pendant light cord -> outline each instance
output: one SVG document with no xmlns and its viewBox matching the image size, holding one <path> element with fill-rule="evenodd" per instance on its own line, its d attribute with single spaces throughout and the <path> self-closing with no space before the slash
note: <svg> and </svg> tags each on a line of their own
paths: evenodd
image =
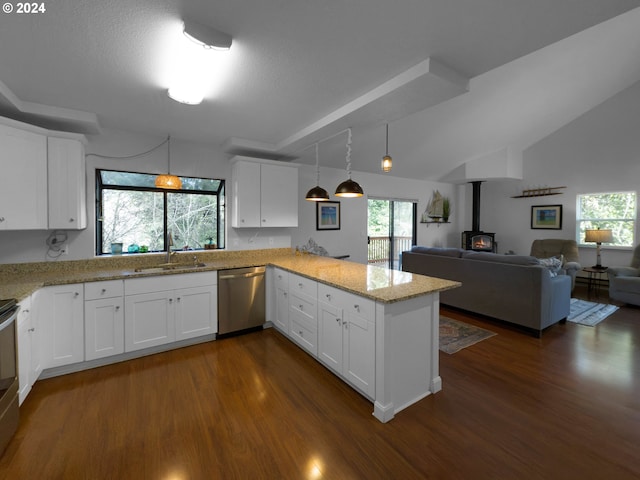
<svg viewBox="0 0 640 480">
<path fill-rule="evenodd" d="M 346 156 L 347 168 L 348 178 L 351 179 L 351 153 L 352 133 L 351 128 L 347 129 L 348 134 L 346 148 L 347 146 L 347 152 Z"/>
<path fill-rule="evenodd" d="M 166 141 L 167 145 L 168 169 L 167 173 L 170 175 L 171 175 L 171 165 L 170 167 L 171 156 L 170 152 L 171 144 L 170 140 L 171 138 L 169 134 Z"/>
<path fill-rule="evenodd" d="M 388 156 L 388 142 L 389 130 L 389 126 L 390 125 L 386 124 L 386 151 L 385 155 Z"/>
<path fill-rule="evenodd" d="M 317 142 L 315 145 L 316 170 L 316 185 L 319 186 L 320 175 L 319 162 L 319 146 Z"/>
</svg>

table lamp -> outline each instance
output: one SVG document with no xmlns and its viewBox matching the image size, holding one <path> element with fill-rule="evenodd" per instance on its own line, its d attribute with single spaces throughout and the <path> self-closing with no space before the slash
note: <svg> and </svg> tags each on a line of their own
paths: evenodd
<svg viewBox="0 0 640 480">
<path fill-rule="evenodd" d="M 591 268 L 597 269 L 604 270 L 608 267 L 603 267 L 601 264 L 601 243 L 609 243 L 613 242 L 612 230 L 608 229 L 596 229 L 592 230 L 585 230 L 585 242 L 591 242 L 596 243 L 597 253 L 597 263 Z"/>
</svg>

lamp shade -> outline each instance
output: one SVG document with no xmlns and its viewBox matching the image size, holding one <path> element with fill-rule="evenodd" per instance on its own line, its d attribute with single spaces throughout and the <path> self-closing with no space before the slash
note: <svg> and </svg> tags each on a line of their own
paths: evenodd
<svg viewBox="0 0 640 480">
<path fill-rule="evenodd" d="M 309 190 L 306 195 L 305 199 L 309 201 L 325 201 L 330 199 L 328 192 L 321 187 L 317 186 Z"/>
<path fill-rule="evenodd" d="M 349 178 L 337 186 L 335 193 L 336 196 L 350 198 L 363 196 L 364 193 L 362 187 L 356 182 Z"/>
<path fill-rule="evenodd" d="M 180 178 L 174 175 L 166 174 L 161 174 L 156 177 L 155 182 L 155 186 L 159 188 L 168 189 L 182 189 L 182 183 Z"/>
<path fill-rule="evenodd" d="M 382 160 L 381 164 L 381 168 L 383 172 L 388 172 L 392 170 L 392 157 L 388 155 L 385 155 Z"/>
<path fill-rule="evenodd" d="M 585 242 L 602 243 L 608 243 L 613 242 L 612 230 L 608 229 L 597 229 L 593 230 L 585 230 Z"/>
</svg>

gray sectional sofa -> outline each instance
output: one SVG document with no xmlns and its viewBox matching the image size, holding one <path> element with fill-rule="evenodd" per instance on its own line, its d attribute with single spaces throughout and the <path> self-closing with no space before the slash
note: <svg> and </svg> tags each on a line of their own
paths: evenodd
<svg viewBox="0 0 640 480">
<path fill-rule="evenodd" d="M 569 314 L 571 293 L 571 277 L 560 273 L 556 275 L 532 256 L 509 255 L 469 251 L 456 248 L 442 248 L 414 246 L 411 250 L 402 253 L 402 270 L 462 282 L 462 287 L 440 293 L 441 303 L 518 325 L 539 336 L 545 328 L 560 321 L 565 321 Z"/>
</svg>

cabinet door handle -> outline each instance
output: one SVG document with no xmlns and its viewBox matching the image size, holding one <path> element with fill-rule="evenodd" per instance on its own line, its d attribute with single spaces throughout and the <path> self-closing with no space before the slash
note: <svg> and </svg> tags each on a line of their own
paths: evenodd
<svg viewBox="0 0 640 480">
<path fill-rule="evenodd" d="M 181 301 L 181 297 L 177 297 L 177 302 L 180 302 Z"/>
<path fill-rule="evenodd" d="M 0 217 L 0 222 L 4 222 L 5 221 L 5 217 Z"/>
<path fill-rule="evenodd" d="M 355 304 L 354 307 L 354 309 L 358 311 L 359 313 L 360 311 L 360 306 L 357 304 Z"/>
<path fill-rule="evenodd" d="M 35 328 L 33 327 L 31 328 L 30 328 L 26 331 L 30 332 L 34 332 L 35 330 Z"/>
<path fill-rule="evenodd" d="M 74 218 L 70 218 L 69 221 L 70 223 L 75 221 L 75 219 Z"/>
<path fill-rule="evenodd" d="M 303 336 L 303 331 L 299 331 L 299 334 L 302 338 Z"/>
<path fill-rule="evenodd" d="M 79 292 L 74 292 L 74 297 L 78 297 L 79 296 Z"/>
<path fill-rule="evenodd" d="M 170 304 L 173 303 L 173 299 L 171 298 L 169 298 L 169 302 Z"/>
<path fill-rule="evenodd" d="M 336 318 L 337 323 L 340 324 L 341 320 L 340 318 Z"/>
<path fill-rule="evenodd" d="M 287 292 L 283 292 L 283 296 L 286 297 L 287 297 Z"/>
<path fill-rule="evenodd" d="M 27 314 L 28 312 L 29 314 L 29 309 L 25 309 L 24 311 L 23 309 L 23 313 Z"/>
<path fill-rule="evenodd" d="M 262 222 L 265 223 L 266 221 L 266 219 L 262 219 Z"/>
<path fill-rule="evenodd" d="M 116 306 L 115 309 L 117 311 L 119 311 L 120 307 L 121 306 Z"/>
<path fill-rule="evenodd" d="M 303 309 L 303 306 L 304 305 L 300 304 L 299 307 L 299 308 L 302 312 Z"/>
<path fill-rule="evenodd" d="M 326 298 L 329 300 L 331 300 L 331 295 L 330 294 L 326 294 Z"/>
<path fill-rule="evenodd" d="M 106 289 L 104 288 L 101 290 L 101 294 L 105 294 L 106 293 Z"/>
<path fill-rule="evenodd" d="M 299 288 L 303 288 L 303 284 L 301 283 L 298 284 Z"/>
</svg>

